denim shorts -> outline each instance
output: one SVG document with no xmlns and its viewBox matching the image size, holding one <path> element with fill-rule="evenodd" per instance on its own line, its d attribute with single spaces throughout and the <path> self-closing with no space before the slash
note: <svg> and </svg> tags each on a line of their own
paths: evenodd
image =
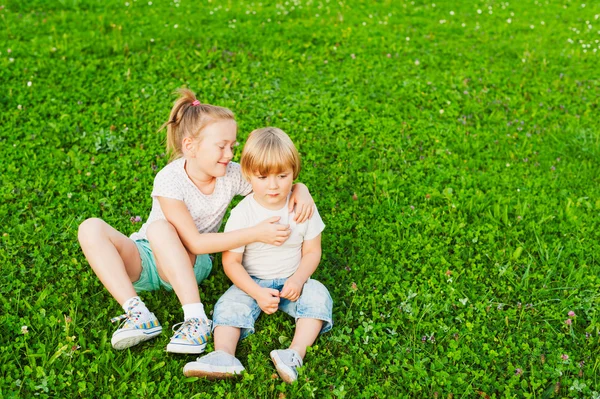
<svg viewBox="0 0 600 399">
<path fill-rule="evenodd" d="M 141 258 L 142 270 L 139 279 L 133 285 L 136 292 L 149 291 L 157 290 L 161 288 L 171 291 L 173 290 L 172 285 L 160 278 L 157 268 L 155 259 L 152 250 L 148 241 L 144 239 L 134 241 L 136 245 Z M 194 267 L 195 278 L 198 284 L 208 277 L 212 269 L 212 259 L 208 254 L 197 255 Z"/>
<path fill-rule="evenodd" d="M 240 340 L 255 332 L 254 323 L 262 311 L 255 300 L 233 284 L 221 297 L 215 306 L 213 317 L 213 329 L 220 325 L 241 328 Z M 299 318 L 310 318 L 324 321 L 320 334 L 325 333 L 333 327 L 332 313 L 333 301 L 326 287 L 315 279 L 310 279 L 304 284 L 302 292 L 298 300 L 294 302 L 281 298 L 279 305 L 280 310 L 295 318 L 296 322 Z M 281 290 L 288 278 L 262 280 L 254 277 L 250 277 L 261 287 Z"/>
</svg>

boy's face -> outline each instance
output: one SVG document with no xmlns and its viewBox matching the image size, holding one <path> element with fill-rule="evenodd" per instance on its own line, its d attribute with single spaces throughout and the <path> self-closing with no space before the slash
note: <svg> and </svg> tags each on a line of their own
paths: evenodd
<svg viewBox="0 0 600 399">
<path fill-rule="evenodd" d="M 259 204 L 268 209 L 274 210 L 278 210 L 285 206 L 289 192 L 290 193 L 293 183 L 293 173 L 292 169 L 288 169 L 276 174 L 260 175 L 258 172 L 251 175 L 250 180 L 254 194 L 254 198 Z"/>
</svg>

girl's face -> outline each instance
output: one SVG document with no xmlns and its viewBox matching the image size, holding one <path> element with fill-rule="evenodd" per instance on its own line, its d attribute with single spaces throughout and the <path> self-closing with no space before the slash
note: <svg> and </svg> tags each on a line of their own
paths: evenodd
<svg viewBox="0 0 600 399">
<path fill-rule="evenodd" d="M 227 166 L 233 157 L 233 151 L 236 144 L 237 125 L 234 120 L 220 120 L 213 123 L 204 128 L 198 139 L 191 140 L 188 155 L 185 157 L 192 162 L 197 172 L 203 173 L 205 178 L 218 177 L 224 176 L 226 173 Z"/>
</svg>

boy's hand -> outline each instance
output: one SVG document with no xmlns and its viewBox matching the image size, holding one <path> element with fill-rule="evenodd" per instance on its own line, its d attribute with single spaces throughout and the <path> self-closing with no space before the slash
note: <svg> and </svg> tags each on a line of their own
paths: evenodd
<svg viewBox="0 0 600 399">
<path fill-rule="evenodd" d="M 281 290 L 280 297 L 287 299 L 293 302 L 297 301 L 301 294 L 304 283 L 301 282 L 291 277 L 285 282 L 283 289 Z"/>
<path fill-rule="evenodd" d="M 274 289 L 266 288 L 261 287 L 260 291 L 259 291 L 254 299 L 256 300 L 261 310 L 267 314 L 271 314 L 275 313 L 278 309 L 279 304 L 280 300 L 279 295 L 279 291 Z"/>
<path fill-rule="evenodd" d="M 276 246 L 280 246 L 290 237 L 291 231 L 289 225 L 277 224 L 281 217 L 275 216 L 267 219 L 255 226 L 256 236 L 256 241 Z"/>
<path fill-rule="evenodd" d="M 288 210 L 290 213 L 295 210 L 295 216 L 294 221 L 300 224 L 311 218 L 314 212 L 315 207 L 315 203 L 306 186 L 300 183 L 298 183 L 293 187 L 288 206 Z"/>
</svg>

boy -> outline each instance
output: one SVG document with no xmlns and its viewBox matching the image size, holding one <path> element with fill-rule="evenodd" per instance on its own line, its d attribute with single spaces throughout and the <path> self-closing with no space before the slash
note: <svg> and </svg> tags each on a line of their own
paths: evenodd
<svg viewBox="0 0 600 399">
<path fill-rule="evenodd" d="M 225 228 L 225 232 L 253 226 L 268 217 L 281 216 L 280 223 L 289 223 L 292 231 L 287 241 L 279 247 L 257 242 L 222 253 L 222 260 L 225 273 L 234 283 L 215 305 L 213 323 L 215 351 L 187 364 L 184 368 L 184 375 L 204 377 L 211 379 L 232 377 L 244 371 L 242 364 L 235 356 L 237 342 L 254 332 L 254 323 L 262 311 L 270 315 L 280 309 L 296 319 L 296 330 L 289 349 L 271 351 L 270 355 L 281 378 L 290 384 L 297 379 L 297 367 L 302 366 L 307 347 L 313 344 L 318 335 L 332 329 L 332 300 L 327 289 L 319 282 L 310 278 L 320 262 L 321 252 L 321 233 L 325 227 L 317 210 L 309 220 L 297 225 L 287 210 L 287 206 L 292 185 L 300 171 L 300 160 L 297 150 L 288 136 L 279 129 L 270 127 L 252 131 L 244 148 L 241 159 L 242 172 L 252 185 L 253 192 L 238 204 L 232 211 Z"/>
</svg>

